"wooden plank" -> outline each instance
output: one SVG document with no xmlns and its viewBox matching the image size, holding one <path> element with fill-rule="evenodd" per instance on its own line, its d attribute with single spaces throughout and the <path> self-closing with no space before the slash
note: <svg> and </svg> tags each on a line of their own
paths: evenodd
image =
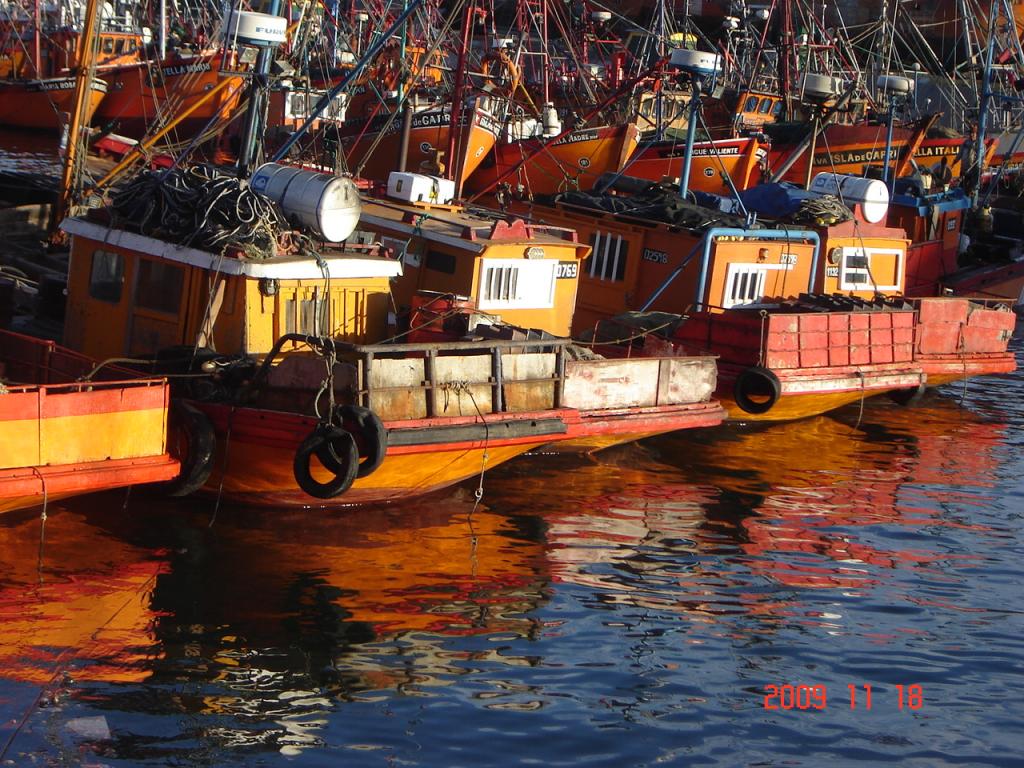
<svg viewBox="0 0 1024 768">
<path fill-rule="evenodd" d="M 434 415 L 439 416 L 462 416 L 492 413 L 492 392 L 490 384 L 491 360 L 490 355 L 470 355 L 446 356 L 438 355 L 434 361 L 437 389 L 433 392 L 434 404 Z"/>
</svg>

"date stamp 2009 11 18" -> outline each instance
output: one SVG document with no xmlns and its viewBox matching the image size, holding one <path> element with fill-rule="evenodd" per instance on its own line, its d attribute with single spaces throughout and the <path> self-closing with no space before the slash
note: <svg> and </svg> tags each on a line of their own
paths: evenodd
<svg viewBox="0 0 1024 768">
<path fill-rule="evenodd" d="M 828 694 L 827 687 L 823 685 L 769 685 L 764 686 L 765 692 L 762 706 L 767 710 L 807 710 L 812 709 L 823 710 L 828 707 Z M 897 695 L 896 702 L 898 710 L 920 710 L 924 703 L 924 694 L 921 684 L 904 685 L 894 685 Z M 856 685 L 851 683 L 847 685 L 848 697 L 844 698 L 851 710 L 861 709 L 868 710 L 872 709 L 872 686 L 868 684 Z"/>
</svg>

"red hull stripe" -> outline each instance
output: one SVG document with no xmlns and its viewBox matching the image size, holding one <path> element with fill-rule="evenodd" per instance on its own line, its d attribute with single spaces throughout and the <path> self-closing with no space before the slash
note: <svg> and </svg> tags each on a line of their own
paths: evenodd
<svg viewBox="0 0 1024 768">
<path fill-rule="evenodd" d="M 112 460 L 64 465 L 0 470 L 0 499 L 23 496 L 44 496 L 42 487 L 44 480 L 47 494 L 82 493 L 143 483 L 157 482 L 172 479 L 180 470 L 179 463 L 166 454 L 158 456 L 125 460 Z"/>
<path fill-rule="evenodd" d="M 104 384 L 91 391 L 74 392 L 72 388 L 64 386 L 41 387 L 27 392 L 11 392 L 0 397 L 0 421 L 63 417 L 147 410 L 166 407 L 166 386 L 161 380 L 145 385 Z"/>
</svg>

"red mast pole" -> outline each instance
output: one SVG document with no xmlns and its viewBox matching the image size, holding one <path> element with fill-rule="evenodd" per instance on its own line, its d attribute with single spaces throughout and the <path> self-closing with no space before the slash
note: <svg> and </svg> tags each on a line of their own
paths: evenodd
<svg viewBox="0 0 1024 768">
<path fill-rule="evenodd" d="M 461 168 L 456 171 L 456 152 L 461 143 L 461 120 L 466 77 L 467 58 L 471 37 L 473 21 L 475 17 L 476 1 L 471 0 L 467 5 L 463 26 L 459 55 L 451 99 L 451 115 L 447 151 L 447 167 L 448 177 L 455 181 L 457 197 L 461 192 Z"/>
<path fill-rule="evenodd" d="M 33 61 L 35 72 L 35 77 L 41 80 L 44 76 L 41 69 L 41 13 L 40 0 L 34 0 L 34 24 L 33 47 Z"/>
</svg>

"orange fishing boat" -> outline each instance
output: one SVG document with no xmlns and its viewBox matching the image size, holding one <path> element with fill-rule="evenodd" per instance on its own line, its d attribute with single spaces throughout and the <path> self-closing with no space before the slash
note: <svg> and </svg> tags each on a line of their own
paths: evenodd
<svg viewBox="0 0 1024 768">
<path fill-rule="evenodd" d="M 760 182 L 764 176 L 764 169 L 770 146 L 766 141 L 753 137 L 740 137 L 694 143 L 688 189 L 729 196 L 732 191 L 726 176 L 738 190 L 745 189 Z M 659 182 L 665 179 L 678 179 L 682 173 L 685 156 L 685 146 L 682 140 L 645 145 L 642 149 L 638 149 L 625 165 L 625 174 L 632 177 Z"/>
<path fill-rule="evenodd" d="M 22 22 L 10 16 L 0 22 L 0 121 L 0 125 L 58 131 L 63 129 L 67 119 L 64 115 L 74 113 L 76 83 L 74 71 L 81 62 L 80 42 L 81 32 L 65 26 L 44 35 L 34 35 L 33 23 L 26 17 Z M 141 35 L 123 30 L 103 28 L 95 33 L 95 51 L 92 58 L 96 71 L 102 74 L 106 69 L 138 61 L 143 45 Z M 106 81 L 93 78 L 82 112 L 83 124 L 88 124 L 108 90 Z M 41 8 L 41 21 L 56 27 L 57 21 L 46 18 L 53 11 Z"/>
<path fill-rule="evenodd" d="M 480 98 L 461 112 L 455 131 L 456 146 L 454 159 L 445 157 L 450 141 L 452 126 L 450 106 L 436 107 L 416 110 L 411 117 L 406 166 L 409 170 L 436 173 L 443 167 L 447 176 L 457 180 L 460 185 L 466 181 L 494 148 L 499 130 L 498 124 L 486 108 L 486 99 Z M 319 136 L 328 145 L 337 140 L 339 152 L 343 152 L 348 166 L 362 177 L 377 181 L 386 181 L 392 171 L 398 170 L 402 144 L 402 114 L 389 112 L 369 118 L 353 118 L 340 123 L 323 122 Z"/>
<path fill-rule="evenodd" d="M 855 220 L 807 229 L 752 229 L 721 212 L 672 202 L 673 190 L 655 199 L 638 194 L 607 206 L 596 196 L 566 195 L 553 205 L 534 205 L 534 220 L 574 228 L 595 248 L 581 281 L 579 307 L 573 330 L 596 339 L 645 338 L 642 349 L 656 355 L 698 350 L 720 355 L 718 396 L 733 417 L 748 420 L 783 420 L 818 414 L 869 395 L 887 392 L 913 392 L 957 378 L 1012 370 L 1016 362 L 1006 347 L 1014 315 L 1007 310 L 943 299 L 886 302 L 877 298 L 903 294 L 908 243 L 903 231 L 879 224 L 886 210 L 867 201 L 854 207 Z M 678 224 L 650 222 L 668 209 L 679 215 Z M 944 324 L 934 319 L 955 308 L 958 315 Z M 957 359 L 943 357 L 951 343 L 961 350 Z M 632 215 L 608 212 L 627 206 Z M 920 336 L 939 338 L 922 346 Z"/>
<path fill-rule="evenodd" d="M 59 77 L 40 80 L 0 80 L 0 125 L 15 127 L 58 131 L 62 129 L 66 121 L 65 115 L 74 111 L 76 81 L 74 77 Z M 90 119 L 107 93 L 108 86 L 103 80 L 93 79 L 84 108 L 85 119 Z"/>
<path fill-rule="evenodd" d="M 580 262 L 588 250 L 568 230 L 526 233 L 525 226 L 458 209 L 403 201 L 371 204 L 359 231 L 354 231 L 360 204 L 351 180 L 268 163 L 244 186 L 194 171 L 174 182 L 242 197 L 283 228 L 233 247 L 202 245 L 214 230 L 180 232 L 190 246 L 164 239 L 170 218 L 152 235 L 154 219 L 139 214 L 162 181 L 147 174 L 117 197 L 118 226 L 100 219 L 71 218 L 62 227 L 73 237 L 66 333 L 68 344 L 102 358 L 126 355 L 183 358 L 186 369 L 210 372 L 208 383 L 200 376 L 181 395 L 187 406 L 186 487 L 214 489 L 232 499 L 254 504 L 331 505 L 389 501 L 444 488 L 536 447 L 551 443 L 572 443 L 577 450 L 591 450 L 649 434 L 719 422 L 725 413 L 710 397 L 714 384 L 714 361 L 706 357 L 625 361 L 572 358 L 567 338 L 490 338 L 409 344 L 375 342 L 393 335 L 388 320 L 393 281 L 414 259 L 428 271 L 461 276 L 476 285 L 487 321 L 561 317 L 567 326 Z M 327 242 L 311 257 L 272 206 L 262 189 Z M 452 251 L 472 254 L 477 260 L 461 264 Z M 199 353 L 181 353 L 181 344 L 205 348 Z M 365 230 L 386 223 L 383 236 Z"/>
<path fill-rule="evenodd" d="M 234 69 L 234 55 L 217 52 L 208 52 L 203 54 L 187 56 L 175 54 L 159 62 L 139 62 L 103 71 L 103 78 L 108 84 L 106 96 L 96 109 L 92 120 L 101 125 L 113 127 L 117 132 L 132 138 L 138 138 L 170 121 L 176 115 L 190 110 L 189 117 L 177 123 L 175 130 L 178 136 L 192 136 L 218 117 L 226 120 L 240 101 L 245 77 Z M 231 80 L 226 87 L 221 87 L 213 97 L 207 97 L 208 93 L 218 87 L 225 78 Z"/>
<path fill-rule="evenodd" d="M 603 173 L 618 171 L 638 146 L 639 132 L 633 122 L 619 125 L 574 130 L 552 143 L 546 143 L 543 138 L 533 138 L 516 141 L 498 141 L 464 186 L 467 192 L 475 194 L 493 194 L 500 188 L 508 187 L 516 196 L 529 196 L 537 194 L 551 194 L 568 189 L 589 190 Z"/>
<path fill-rule="evenodd" d="M 169 394 L 166 379 L 136 379 L 105 381 L 78 380 L 94 367 L 88 359 L 48 342 L 0 330 L 0 512 L 34 506 L 70 496 L 124 486 L 170 480 L 179 474 L 180 465 L 167 454 L 167 425 Z"/>
<path fill-rule="evenodd" d="M 886 124 L 834 124 L 826 127 L 818 138 L 814 151 L 812 177 L 821 171 L 845 175 L 862 176 L 868 166 L 882 166 L 886 164 Z M 888 162 L 900 165 L 910 165 L 905 156 L 912 151 L 915 162 L 922 167 L 939 169 L 942 164 L 947 167 L 942 171 L 947 180 L 960 177 L 963 138 L 926 138 L 924 123 L 918 129 L 895 127 Z M 769 130 L 772 145 L 767 158 L 767 169 L 778 167 L 797 146 L 795 142 Z M 804 152 L 777 181 L 787 181 L 803 185 L 808 178 L 809 153 Z M 792 126 L 778 127 L 788 129 L 792 134 Z M 806 126 L 797 126 L 805 132 Z"/>
</svg>

